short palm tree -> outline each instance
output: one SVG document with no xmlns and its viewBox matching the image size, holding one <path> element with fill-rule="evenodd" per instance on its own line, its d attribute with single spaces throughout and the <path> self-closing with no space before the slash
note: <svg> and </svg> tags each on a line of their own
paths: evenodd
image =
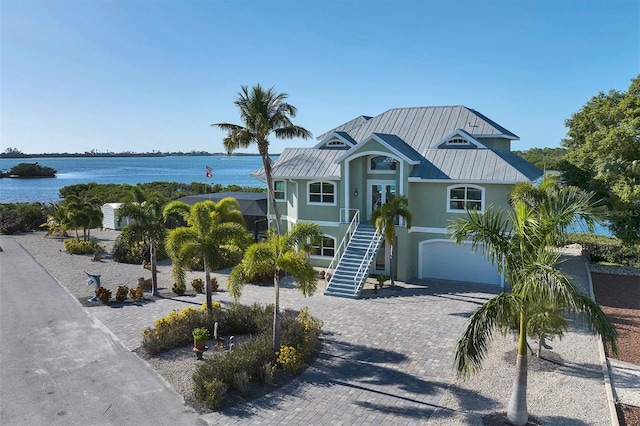
<svg viewBox="0 0 640 426">
<path fill-rule="evenodd" d="M 515 378 L 507 415 L 509 421 L 517 426 L 527 424 L 528 414 L 526 400 L 527 376 L 527 341 L 528 327 L 535 324 L 535 315 L 539 314 L 543 305 L 548 312 L 574 312 L 617 353 L 616 330 L 598 305 L 587 295 L 579 291 L 570 277 L 558 269 L 560 254 L 556 247 L 568 227 L 581 219 L 593 223 L 598 214 L 597 204 L 592 201 L 593 194 L 587 194 L 572 188 L 557 188 L 557 190 L 543 192 L 534 202 L 523 201 L 517 197 L 512 199 L 513 209 L 506 213 L 489 207 L 484 214 L 468 210 L 466 217 L 456 218 L 450 226 L 452 237 L 459 244 L 470 241 L 474 249 L 481 249 L 485 255 L 504 275 L 512 289 L 490 299 L 473 314 L 465 330 L 457 343 L 455 356 L 457 372 L 461 375 L 468 375 L 478 370 L 486 354 L 493 332 L 497 329 L 503 329 L 513 323 L 513 317 L 517 318 L 518 347 Z"/>
<path fill-rule="evenodd" d="M 63 237 L 67 236 L 67 231 L 70 225 L 68 217 L 68 211 L 66 205 L 59 203 L 51 203 L 48 210 L 47 221 L 40 226 L 48 228 L 47 236 L 54 235 L 59 235 Z"/>
<path fill-rule="evenodd" d="M 83 228 L 83 240 L 86 241 L 90 240 L 90 230 L 95 227 L 101 227 L 103 216 L 101 209 L 102 202 L 97 198 L 83 199 L 75 195 L 70 195 L 65 198 L 65 203 L 68 221 L 71 227 L 75 229 L 77 239 L 80 239 L 78 233 L 79 228 Z"/>
<path fill-rule="evenodd" d="M 396 222 L 398 218 L 402 217 L 405 221 L 407 229 L 411 228 L 412 220 L 412 215 L 408 205 L 409 202 L 407 196 L 395 196 L 384 204 L 374 210 L 371 216 L 370 222 L 376 228 L 378 232 L 383 233 L 385 240 L 389 245 L 390 278 L 391 286 L 394 286 L 395 272 L 394 250 L 396 243 Z"/>
<path fill-rule="evenodd" d="M 270 199 L 275 217 L 278 234 L 282 234 L 279 212 L 274 193 L 271 163 L 269 156 L 269 136 L 273 133 L 277 139 L 289 139 L 298 138 L 307 139 L 311 138 L 311 133 L 304 128 L 293 124 L 291 118 L 295 118 L 297 109 L 284 101 L 289 96 L 285 93 L 276 93 L 274 87 L 265 90 L 258 84 L 250 89 L 246 86 L 241 86 L 241 91 L 234 103 L 240 109 L 240 115 L 243 125 L 227 123 L 218 123 L 210 125 L 229 132 L 223 142 L 228 155 L 240 148 L 246 148 L 255 143 L 263 162 L 263 167 Z"/>
<path fill-rule="evenodd" d="M 156 194 L 147 196 L 140 190 L 136 188 L 133 195 L 136 202 L 129 202 L 122 205 L 117 214 L 118 225 L 126 217 L 131 219 L 132 223 L 127 226 L 133 237 L 144 244 L 149 246 L 149 250 L 152 278 L 152 295 L 158 296 L 157 268 L 157 244 L 163 244 L 166 234 L 166 221 L 163 215 L 163 209 L 166 202 L 162 197 Z"/>
<path fill-rule="evenodd" d="M 193 259 L 201 259 L 205 274 L 205 289 L 208 314 L 212 314 L 212 297 L 210 271 L 218 268 L 224 255 L 226 244 L 239 245 L 241 241 L 246 241 L 251 238 L 245 226 L 243 217 L 237 200 L 228 197 L 220 200 L 216 203 L 209 201 L 200 202 L 190 206 L 184 202 L 176 201 L 169 203 L 164 210 L 165 219 L 174 215 L 180 215 L 185 219 L 187 226 L 179 227 L 169 231 L 166 241 L 166 249 L 173 262 L 173 276 L 177 283 L 185 285 L 185 269 Z"/>
<path fill-rule="evenodd" d="M 274 352 L 280 348 L 280 313 L 279 304 L 280 272 L 284 271 L 292 275 L 299 290 L 306 296 L 310 296 L 316 291 L 317 281 L 313 267 L 302 250 L 298 250 L 299 246 L 308 240 L 318 241 L 322 236 L 321 228 L 316 223 L 302 222 L 296 225 L 288 232 L 282 235 L 272 232 L 266 240 L 256 243 L 250 246 L 245 253 L 242 262 L 232 269 L 228 284 L 228 290 L 230 294 L 236 301 L 240 298 L 244 284 L 251 281 L 257 274 L 271 274 L 274 278 L 274 296 L 275 300 L 273 328 L 273 342 Z"/>
</svg>

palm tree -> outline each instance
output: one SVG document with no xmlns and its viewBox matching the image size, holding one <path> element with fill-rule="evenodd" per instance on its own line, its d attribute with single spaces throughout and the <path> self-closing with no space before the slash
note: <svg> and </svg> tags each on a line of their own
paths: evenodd
<svg viewBox="0 0 640 426">
<path fill-rule="evenodd" d="M 389 243 L 390 280 L 392 288 L 394 285 L 395 272 L 394 249 L 396 242 L 396 220 L 401 217 L 405 220 L 407 229 L 411 228 L 412 216 L 408 206 L 409 202 L 407 196 L 395 196 L 384 204 L 374 210 L 372 213 L 370 221 L 373 226 L 376 227 L 377 231 L 384 234 L 385 241 Z"/>
<path fill-rule="evenodd" d="M 59 234 L 62 237 L 67 236 L 67 231 L 70 225 L 68 218 L 68 209 L 64 204 L 56 203 L 50 203 L 49 210 L 46 223 L 42 223 L 41 227 L 45 227 L 48 229 L 47 236 Z"/>
<path fill-rule="evenodd" d="M 157 297 L 158 293 L 157 270 L 157 243 L 163 243 L 166 233 L 165 219 L 163 215 L 163 208 L 166 203 L 162 197 L 157 194 L 146 196 L 140 189 L 136 188 L 133 194 L 135 202 L 129 202 L 122 205 L 117 214 L 118 225 L 126 217 L 132 219 L 132 223 L 126 226 L 134 239 L 138 240 L 149 247 L 149 251 L 152 279 L 152 295 Z"/>
<path fill-rule="evenodd" d="M 477 371 L 486 355 L 492 334 L 496 329 L 505 328 L 517 318 L 518 343 L 515 379 L 507 414 L 508 420 L 514 425 L 525 425 L 528 418 L 526 399 L 527 377 L 527 340 L 528 328 L 543 305 L 550 311 L 574 312 L 617 353 L 616 331 L 599 306 L 587 295 L 578 290 L 571 278 L 558 269 L 560 254 L 556 247 L 569 226 L 580 220 L 592 225 L 598 214 L 598 204 L 592 201 L 593 194 L 589 194 L 570 188 L 558 188 L 541 192 L 535 202 L 525 201 L 516 197 L 512 198 L 513 209 L 506 213 L 489 207 L 483 215 L 475 211 L 468 211 L 466 217 L 460 217 L 451 222 L 452 238 L 459 244 L 470 241 L 473 249 L 481 249 L 485 255 L 504 275 L 511 288 L 489 300 L 472 315 L 468 325 L 457 343 L 455 357 L 456 367 L 459 374 L 465 376 Z"/>
<path fill-rule="evenodd" d="M 248 241 L 251 237 L 247 231 L 239 204 L 235 199 L 228 197 L 220 200 L 216 203 L 209 201 L 200 202 L 190 206 L 183 202 L 175 201 L 167 205 L 164 210 L 165 219 L 176 214 L 181 216 L 185 219 L 188 226 L 179 227 L 169 231 L 166 241 L 166 249 L 173 262 L 173 275 L 177 283 L 185 284 L 185 269 L 193 259 L 201 259 L 205 274 L 205 289 L 208 314 L 212 313 L 212 299 L 210 271 L 218 268 L 225 253 L 225 244 L 242 245 L 244 241 Z"/>
<path fill-rule="evenodd" d="M 78 229 L 83 228 L 83 240 L 86 241 L 90 240 L 90 228 L 101 226 L 103 217 L 101 209 L 101 201 L 96 197 L 86 200 L 74 195 L 70 195 L 65 198 L 65 203 L 67 210 L 67 216 L 70 224 L 75 230 L 77 239 L 79 240 Z"/>
<path fill-rule="evenodd" d="M 280 348 L 280 319 L 279 298 L 280 278 L 281 270 L 292 275 L 297 286 L 304 296 L 310 296 L 316 291 L 317 281 L 314 270 L 305 253 L 297 248 L 308 239 L 318 241 L 322 236 L 321 228 L 316 223 L 302 222 L 297 224 L 288 232 L 283 235 L 273 233 L 265 240 L 252 245 L 246 250 L 242 262 L 232 269 L 228 284 L 228 291 L 236 302 L 240 297 L 244 283 L 251 281 L 257 274 L 269 274 L 273 276 L 274 282 L 274 293 L 275 299 L 273 329 L 273 343 L 274 351 Z"/>
<path fill-rule="evenodd" d="M 284 101 L 289 96 L 285 93 L 276 94 L 274 86 L 265 91 L 259 83 L 249 91 L 248 86 L 241 86 L 241 91 L 234 103 L 240 110 L 240 114 L 243 125 L 224 123 L 211 124 L 222 130 L 228 131 L 228 135 L 223 142 L 228 155 L 240 148 L 246 148 L 255 142 L 262 160 L 268 191 L 276 221 L 276 227 L 278 234 L 282 234 L 279 212 L 274 193 L 271 163 L 269 156 L 269 136 L 273 133 L 277 139 L 311 138 L 311 133 L 302 127 L 293 124 L 291 118 L 296 117 L 297 109 Z"/>
</svg>

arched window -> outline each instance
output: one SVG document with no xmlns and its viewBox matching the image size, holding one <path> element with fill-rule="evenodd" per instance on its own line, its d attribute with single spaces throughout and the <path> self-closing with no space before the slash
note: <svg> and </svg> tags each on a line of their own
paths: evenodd
<svg viewBox="0 0 640 426">
<path fill-rule="evenodd" d="M 336 205 L 336 186 L 333 182 L 320 181 L 308 182 L 308 204 L 315 204 Z"/>
<path fill-rule="evenodd" d="M 390 157 L 384 156 L 374 156 L 369 158 L 368 167 L 368 171 L 372 173 L 395 173 L 398 164 L 397 161 Z"/>
<path fill-rule="evenodd" d="M 447 187 L 447 212 L 463 212 L 466 210 L 476 210 L 480 212 L 484 212 L 484 201 L 485 193 L 484 188 L 474 185 L 456 185 Z"/>
<path fill-rule="evenodd" d="M 336 239 L 329 235 L 323 235 L 322 240 L 322 247 L 314 246 L 312 254 L 318 256 L 328 257 L 332 257 L 335 255 Z"/>
</svg>

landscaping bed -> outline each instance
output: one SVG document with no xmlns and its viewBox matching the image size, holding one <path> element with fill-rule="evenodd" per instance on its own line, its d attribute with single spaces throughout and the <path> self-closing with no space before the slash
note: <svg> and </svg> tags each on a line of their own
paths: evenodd
<svg viewBox="0 0 640 426">
<path fill-rule="evenodd" d="M 618 331 L 619 360 L 640 366 L 640 276 L 634 275 L 622 275 L 606 273 L 591 272 L 596 300 L 616 327 Z M 640 425 L 640 407 L 635 407 L 617 404 L 619 420 L 621 425 Z M 608 352 L 607 357 L 612 355 Z"/>
</svg>

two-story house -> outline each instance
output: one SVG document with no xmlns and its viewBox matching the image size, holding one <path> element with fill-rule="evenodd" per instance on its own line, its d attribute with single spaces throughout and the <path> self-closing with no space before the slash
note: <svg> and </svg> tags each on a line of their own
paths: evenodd
<svg viewBox="0 0 640 426">
<path fill-rule="evenodd" d="M 468 245 L 458 245 L 450 240 L 446 228 L 451 218 L 465 213 L 465 209 L 474 209 L 482 212 L 490 205 L 500 208 L 509 208 L 508 194 L 515 183 L 538 179 L 543 174 L 541 170 L 511 152 L 511 142 L 520 139 L 516 135 L 475 110 L 462 106 L 393 108 L 375 117 L 360 116 L 321 135 L 313 148 L 286 148 L 273 165 L 274 190 L 284 228 L 301 221 L 310 221 L 320 224 L 324 234 L 323 243 L 311 257 L 315 266 L 329 268 L 331 278 L 325 293 L 358 297 L 363 279 L 370 274 L 389 273 L 388 244 L 377 239 L 368 221 L 372 211 L 396 195 L 405 195 L 408 199 L 414 222 L 409 230 L 401 220 L 396 227 L 397 238 L 396 251 L 397 279 L 428 278 L 473 282 L 503 286 L 504 282 L 496 267 L 490 264 L 480 252 L 473 252 Z M 253 176 L 264 179 L 263 170 L 258 170 Z"/>
</svg>

